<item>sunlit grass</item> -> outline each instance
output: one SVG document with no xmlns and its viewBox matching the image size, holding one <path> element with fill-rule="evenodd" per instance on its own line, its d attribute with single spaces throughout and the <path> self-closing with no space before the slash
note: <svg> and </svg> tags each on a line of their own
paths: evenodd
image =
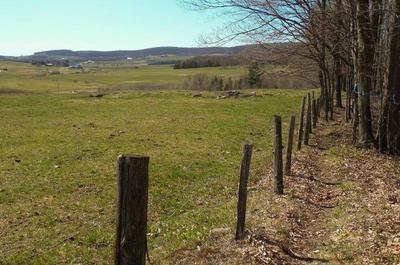
<svg viewBox="0 0 400 265">
<path fill-rule="evenodd" d="M 9 62 L 0 62 L 0 68 L 8 68 L 7 72 L 0 72 L 0 93 L 2 89 L 16 89 L 25 90 L 33 92 L 52 92 L 91 91 L 104 89 L 123 88 L 128 89 L 136 86 L 145 84 L 150 85 L 158 85 L 162 87 L 166 85 L 181 85 L 186 76 L 202 73 L 224 77 L 236 77 L 238 78 L 246 73 L 246 69 L 238 66 L 232 67 L 221 67 L 190 69 L 183 69 L 175 70 L 171 65 L 157 66 L 138 66 L 120 67 L 119 65 L 113 66 L 110 64 L 89 65 L 85 66 L 85 71 L 76 70 L 58 67 L 51 67 L 31 66 L 30 64 Z M 58 71 L 62 74 L 48 74 L 52 71 Z"/>
<path fill-rule="evenodd" d="M 25 95 L 4 95 L 0 97 L 0 239 L 0 264 L 78 264 L 112 264 L 115 222 L 115 206 L 116 190 L 115 161 L 118 154 L 125 153 L 145 154 L 150 156 L 150 175 L 149 236 L 150 254 L 156 263 L 165 258 L 177 248 L 189 245 L 204 237 L 214 227 L 231 226 L 234 221 L 235 206 L 234 202 L 243 143 L 250 142 L 256 145 L 252 166 L 253 178 L 261 173 L 263 166 L 272 159 L 272 116 L 281 113 L 286 125 L 289 115 L 297 112 L 303 90 L 273 90 L 263 97 L 257 98 L 216 100 L 214 96 L 207 98 L 194 98 L 187 92 L 161 91 L 109 95 L 99 99 L 80 94 L 70 95 L 52 93 Z M 266 93 L 259 89 L 258 94 Z"/>
</svg>

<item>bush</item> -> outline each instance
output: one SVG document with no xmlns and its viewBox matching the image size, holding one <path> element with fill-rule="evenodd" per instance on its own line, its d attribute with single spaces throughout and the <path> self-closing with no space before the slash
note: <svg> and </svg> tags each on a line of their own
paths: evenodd
<svg viewBox="0 0 400 265">
<path fill-rule="evenodd" d="M 233 80 L 230 76 L 226 81 L 224 78 L 217 76 L 209 76 L 205 74 L 197 74 L 193 75 L 187 77 L 183 82 L 183 88 L 190 90 L 203 90 L 214 91 L 233 90 L 233 89 L 237 90 L 245 88 L 245 83 L 242 78 L 237 80 Z"/>
</svg>

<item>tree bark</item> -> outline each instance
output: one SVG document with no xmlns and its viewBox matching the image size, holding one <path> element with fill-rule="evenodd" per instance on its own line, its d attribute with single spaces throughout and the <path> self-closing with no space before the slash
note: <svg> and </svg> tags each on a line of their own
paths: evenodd
<svg viewBox="0 0 400 265">
<path fill-rule="evenodd" d="M 399 62 L 400 58 L 400 0 L 395 0 L 394 7 L 395 13 L 391 35 L 390 48 L 389 70 L 388 79 L 388 84 L 385 95 L 384 104 L 384 114 L 387 114 L 386 119 L 387 126 L 386 131 L 386 139 L 387 149 L 390 154 L 400 155 L 400 66 Z"/>
<path fill-rule="evenodd" d="M 342 89 L 342 80 L 343 82 L 342 76 L 341 63 L 340 59 L 336 56 L 335 57 L 335 78 L 336 80 L 335 85 L 336 99 L 335 106 L 339 108 L 343 108 L 342 99 L 342 93 L 341 95 Z"/>
<path fill-rule="evenodd" d="M 340 37 L 342 28 L 343 21 L 343 9 L 342 0 L 337 0 L 336 3 L 336 28 L 335 37 L 336 47 L 334 53 L 333 52 L 334 64 L 335 77 L 336 81 L 335 84 L 336 100 L 335 105 L 339 108 L 343 108 L 342 99 L 342 91 L 344 82 L 343 81 L 342 69 L 342 65 L 340 57 L 340 52 L 342 49 Z"/>
<path fill-rule="evenodd" d="M 372 90 L 373 64 L 374 51 L 373 46 L 373 37 L 369 12 L 369 8 L 370 4 L 369 0 L 357 0 L 357 14 L 358 36 L 358 48 L 359 54 L 357 62 L 359 74 L 359 85 L 358 87 L 360 107 L 359 112 L 360 116 L 359 137 L 359 144 L 365 147 L 369 147 L 376 146 L 376 142 L 373 135 L 372 118 L 370 98 L 370 94 Z"/>
</svg>

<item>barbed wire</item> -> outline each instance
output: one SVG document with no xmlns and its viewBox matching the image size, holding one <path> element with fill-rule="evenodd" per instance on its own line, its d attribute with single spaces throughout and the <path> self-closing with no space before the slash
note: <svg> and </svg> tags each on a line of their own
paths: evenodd
<svg viewBox="0 0 400 265">
<path fill-rule="evenodd" d="M 42 250 L 35 252 L 34 251 L 36 250 L 34 249 L 30 251 L 35 253 L 33 253 L 23 258 L 14 264 L 16 265 L 20 265 L 25 264 L 23 263 L 29 259 L 30 259 L 41 256 L 44 254 L 46 254 L 55 248 L 61 245 L 66 242 L 75 240 L 76 236 L 78 236 L 79 232 L 75 233 L 54 244 L 42 249 Z"/>
<path fill-rule="evenodd" d="M 355 94 L 362 96 L 368 96 L 368 95 L 372 97 L 377 97 L 380 99 L 382 99 L 384 96 L 381 92 L 375 91 L 368 92 L 368 93 L 359 88 L 359 85 L 357 84 L 355 84 L 352 90 L 352 93 Z M 390 97 L 392 104 L 397 105 L 399 105 L 400 103 L 400 102 L 397 98 L 396 94 L 393 93 L 391 97 Z"/>
</svg>

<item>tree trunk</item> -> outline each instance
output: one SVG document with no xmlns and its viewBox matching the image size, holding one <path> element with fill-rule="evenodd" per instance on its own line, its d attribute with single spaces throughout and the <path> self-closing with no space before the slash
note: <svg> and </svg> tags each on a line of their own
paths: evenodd
<svg viewBox="0 0 400 265">
<path fill-rule="evenodd" d="M 360 109 L 359 144 L 365 147 L 377 146 L 373 135 L 371 106 L 370 101 L 370 94 L 372 90 L 373 65 L 373 56 L 374 58 L 371 24 L 369 13 L 369 0 L 357 0 L 357 14 L 358 36 L 358 48 L 359 54 L 357 62 L 359 74 L 359 88 L 358 86 Z"/>
<path fill-rule="evenodd" d="M 386 90 L 384 102 L 384 111 L 387 111 L 386 123 L 387 123 L 386 139 L 387 149 L 390 154 L 400 155 L 400 66 L 399 62 L 400 58 L 400 0 L 396 0 L 394 4 L 395 12 L 392 30 L 391 34 L 389 67 L 388 82 L 388 86 Z"/>
<path fill-rule="evenodd" d="M 335 60 L 335 83 L 336 101 L 336 107 L 341 108 L 343 108 L 342 99 L 342 93 L 341 95 L 342 89 L 342 81 L 343 81 L 342 77 L 341 62 L 340 60 L 336 55 L 334 60 Z"/>
<path fill-rule="evenodd" d="M 342 65 L 340 57 L 340 53 L 342 49 L 341 41 L 341 37 L 340 35 L 342 30 L 343 20 L 343 9 L 342 0 L 336 0 L 336 32 L 335 37 L 336 47 L 333 53 L 334 62 L 335 80 L 335 84 L 336 100 L 335 105 L 339 108 L 343 108 L 342 99 L 342 94 L 341 94 L 343 87 L 344 82 L 343 81 L 342 69 Z"/>
<path fill-rule="evenodd" d="M 352 139 L 354 144 L 356 143 L 358 139 L 357 138 L 357 133 L 359 126 L 359 109 L 358 98 L 358 94 L 356 94 L 354 95 L 353 106 L 353 116 L 352 133 Z"/>
</svg>

